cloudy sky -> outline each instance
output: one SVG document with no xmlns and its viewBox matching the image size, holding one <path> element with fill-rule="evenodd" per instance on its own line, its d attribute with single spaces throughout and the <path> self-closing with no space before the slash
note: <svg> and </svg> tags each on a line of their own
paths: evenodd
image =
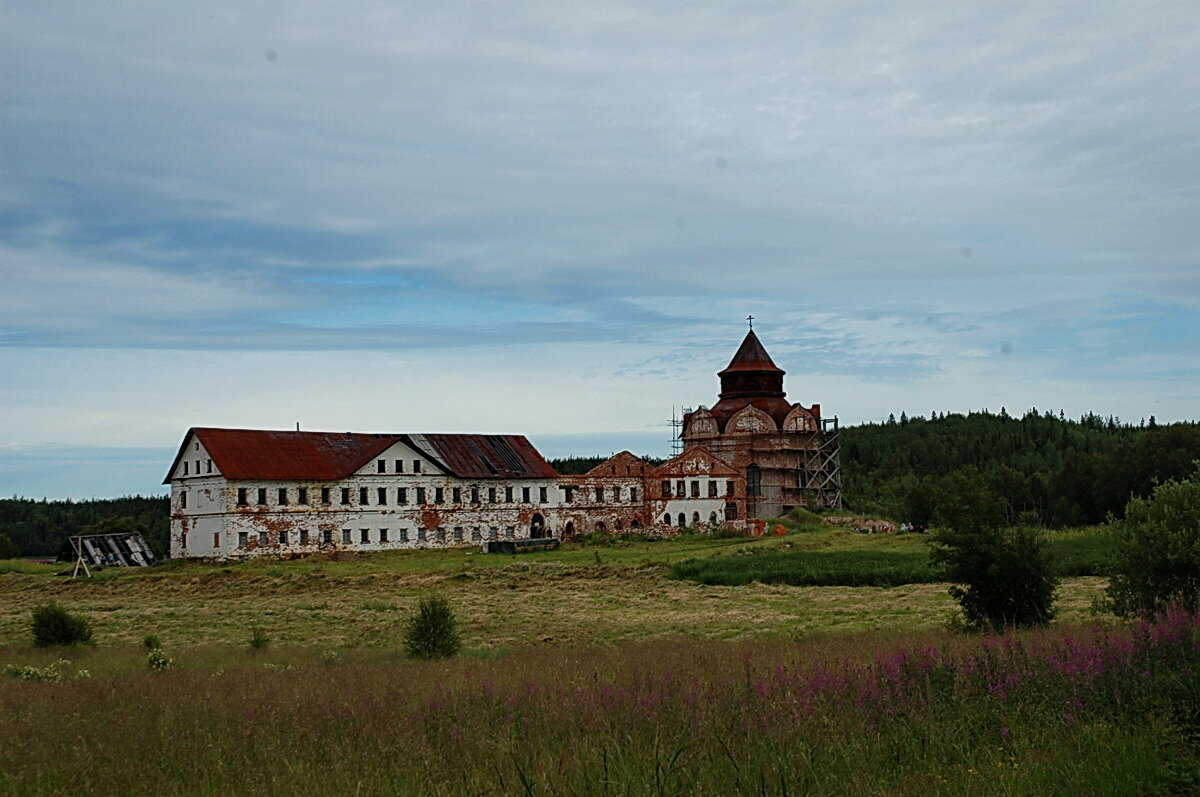
<svg viewBox="0 0 1200 797">
<path fill-rule="evenodd" d="M 715 402 L 716 376 L 742 339 L 748 314 L 775 361 L 788 371 L 788 396 L 855 424 L 893 412 L 1051 409 L 1163 421 L 1197 417 L 1200 327 L 1200 7 L 1176 3 L 608 3 L 271 3 L 8 2 L 0 13 L 0 495 L 83 497 L 153 492 L 188 426 L 525 433 L 548 455 L 668 451 L 671 408 Z"/>
</svg>

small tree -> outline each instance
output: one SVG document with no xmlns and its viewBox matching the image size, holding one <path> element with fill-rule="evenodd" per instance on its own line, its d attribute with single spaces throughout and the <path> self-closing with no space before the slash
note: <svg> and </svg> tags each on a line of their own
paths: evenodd
<svg viewBox="0 0 1200 797">
<path fill-rule="evenodd" d="M 40 647 L 72 645 L 91 642 L 92 632 L 89 621 L 85 618 L 70 613 L 56 603 L 52 603 L 33 609 L 31 627 L 35 644 Z"/>
<path fill-rule="evenodd" d="M 956 583 L 948 590 L 961 606 L 967 626 L 974 630 L 1043 625 L 1053 618 L 1053 606 L 1058 580 L 1044 535 L 1029 529 L 1001 528 L 1003 503 L 976 481 L 959 477 L 946 492 L 938 513 L 947 527 L 938 531 L 931 541 L 933 561 L 945 565 L 948 579 Z"/>
<path fill-rule="evenodd" d="M 445 599 L 439 596 L 432 596 L 420 600 L 416 613 L 411 616 L 407 623 L 404 636 L 404 643 L 406 651 L 410 657 L 428 659 L 453 657 L 459 651 L 460 645 L 453 613 Z"/>
<path fill-rule="evenodd" d="M 20 550 L 6 534 L 0 533 L 0 560 L 7 559 L 14 559 L 20 557 Z"/>
<path fill-rule="evenodd" d="M 1133 498 L 1127 505 L 1124 520 L 1113 525 L 1111 577 L 1107 592 L 1109 607 L 1120 616 L 1152 615 L 1172 605 L 1177 605 L 1193 613 L 1200 610 L 1200 475 L 1184 481 L 1169 481 L 1156 487 L 1149 498 Z"/>
</svg>

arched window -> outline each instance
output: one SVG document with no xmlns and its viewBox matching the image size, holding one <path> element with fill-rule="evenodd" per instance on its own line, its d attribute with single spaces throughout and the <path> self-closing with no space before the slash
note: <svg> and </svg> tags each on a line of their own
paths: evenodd
<svg viewBox="0 0 1200 797">
<path fill-rule="evenodd" d="M 718 518 L 717 513 L 714 511 L 710 513 L 709 522 L 710 526 L 715 526 L 718 522 Z"/>
<path fill-rule="evenodd" d="M 669 513 L 666 513 L 663 518 L 664 525 L 671 526 L 671 517 Z"/>
<path fill-rule="evenodd" d="M 686 515 L 682 512 L 678 514 L 678 527 L 682 527 L 686 526 Z"/>
<path fill-rule="evenodd" d="M 697 512 L 693 512 L 692 519 L 692 526 L 698 526 L 700 522 L 700 514 Z"/>
<path fill-rule="evenodd" d="M 762 495 L 761 472 L 759 466 L 752 464 L 746 468 L 747 496 L 753 497 Z"/>
</svg>

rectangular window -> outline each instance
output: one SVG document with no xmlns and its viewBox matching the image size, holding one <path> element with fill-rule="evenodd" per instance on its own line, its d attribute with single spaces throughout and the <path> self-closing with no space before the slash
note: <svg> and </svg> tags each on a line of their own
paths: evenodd
<svg viewBox="0 0 1200 797">
<path fill-rule="evenodd" d="M 461 503 L 461 487 L 454 487 L 452 491 L 452 499 L 453 503 L 457 504 Z"/>
<path fill-rule="evenodd" d="M 213 533 L 213 549 L 220 549 L 220 533 Z"/>
<path fill-rule="evenodd" d="M 421 473 L 421 460 L 413 460 L 412 465 L 413 465 L 412 470 L 413 473 Z"/>
<path fill-rule="evenodd" d="M 734 495 L 735 489 L 735 482 L 732 480 L 726 480 L 726 495 L 730 496 Z"/>
<path fill-rule="evenodd" d="M 288 492 L 286 488 L 278 488 L 278 504 L 282 506 L 288 504 Z"/>
<path fill-rule="evenodd" d="M 350 488 L 344 488 L 346 487 L 340 489 L 340 503 L 343 505 L 350 505 Z"/>
<path fill-rule="evenodd" d="M 711 480 L 711 478 L 708 482 L 708 498 L 714 498 L 718 497 L 717 493 L 718 487 L 716 480 Z"/>
<path fill-rule="evenodd" d="M 684 480 L 676 480 L 675 487 L 675 492 L 677 497 L 682 498 L 686 497 L 686 488 Z"/>
<path fill-rule="evenodd" d="M 302 529 L 299 534 L 299 541 L 300 545 L 305 546 L 309 544 L 309 531 L 306 529 Z"/>
<path fill-rule="evenodd" d="M 268 545 L 268 533 L 265 531 L 260 531 L 258 534 L 258 543 L 260 546 L 264 546 Z"/>
<path fill-rule="evenodd" d="M 187 491 L 180 491 L 180 508 L 187 508 Z"/>
<path fill-rule="evenodd" d="M 515 535 L 515 531 L 514 527 L 510 526 L 505 529 L 505 537 L 508 539 L 514 539 Z"/>
<path fill-rule="evenodd" d="M 462 527 L 454 527 L 453 532 L 453 540 L 456 542 L 463 542 L 463 531 Z"/>
<path fill-rule="evenodd" d="M 370 542 L 370 530 L 365 528 L 360 530 L 360 539 L 362 544 L 366 544 Z"/>
<path fill-rule="evenodd" d="M 479 504 L 479 490 L 478 486 L 471 486 L 471 502 L 475 504 Z"/>
<path fill-rule="evenodd" d="M 438 543 L 445 542 L 446 536 L 444 528 L 438 527 L 435 532 L 435 538 Z"/>
<path fill-rule="evenodd" d="M 383 487 L 379 487 L 377 490 L 377 505 L 386 505 L 387 501 L 387 489 Z"/>
<path fill-rule="evenodd" d="M 213 472 L 213 464 L 211 459 L 207 459 L 207 470 L 206 472 L 210 474 Z"/>
<path fill-rule="evenodd" d="M 476 541 L 481 540 L 482 535 L 480 529 L 477 527 L 472 527 L 471 536 L 471 540 Z"/>
<path fill-rule="evenodd" d="M 562 488 L 564 495 L 564 503 L 571 503 L 573 499 L 573 486 L 565 485 L 560 487 Z"/>
<path fill-rule="evenodd" d="M 288 532 L 285 530 L 281 530 L 279 533 L 279 545 L 288 545 Z"/>
<path fill-rule="evenodd" d="M 359 487 L 359 505 L 364 506 L 369 505 L 369 495 L 368 488 L 364 487 Z"/>
<path fill-rule="evenodd" d="M 531 498 L 530 489 L 529 487 L 522 487 L 522 503 L 530 503 Z"/>
<path fill-rule="evenodd" d="M 444 487 L 436 487 L 434 490 L 434 502 L 438 504 L 444 503 Z"/>
<path fill-rule="evenodd" d="M 539 487 L 539 502 L 543 504 L 548 502 L 548 487 Z"/>
<path fill-rule="evenodd" d="M 621 502 L 621 487 L 616 485 L 613 489 L 613 502 Z"/>
<path fill-rule="evenodd" d="M 604 498 L 604 491 L 602 486 L 597 486 L 595 489 L 595 497 L 597 502 L 603 502 Z"/>
<path fill-rule="evenodd" d="M 400 487 L 402 488 L 397 488 L 397 503 L 402 504 L 408 504 L 408 492 L 407 488 Z"/>
<path fill-rule="evenodd" d="M 183 475 L 185 476 L 189 475 L 189 465 L 188 461 L 184 460 L 183 463 Z"/>
<path fill-rule="evenodd" d="M 638 487 L 630 487 L 630 502 L 637 502 L 638 498 Z"/>
<path fill-rule="evenodd" d="M 327 529 L 323 531 L 322 540 L 324 544 L 332 544 L 333 530 Z"/>
<path fill-rule="evenodd" d="M 661 483 L 661 492 L 663 498 L 667 498 L 671 497 L 672 493 L 671 488 L 671 482 L 668 480 L 663 480 Z"/>
<path fill-rule="evenodd" d="M 379 539 L 380 543 L 384 543 L 388 542 L 388 529 L 382 527 L 379 531 Z"/>
<path fill-rule="evenodd" d="M 351 529 L 342 529 L 342 544 L 351 544 Z"/>
<path fill-rule="evenodd" d="M 237 488 L 237 505 L 242 506 L 246 506 L 248 503 L 248 492 L 247 488 Z"/>
<path fill-rule="evenodd" d="M 331 503 L 330 488 L 324 486 L 321 490 L 321 503 L 325 505 L 329 505 Z"/>
<path fill-rule="evenodd" d="M 248 532 L 238 532 L 238 548 L 246 548 L 248 545 Z"/>
<path fill-rule="evenodd" d="M 510 485 L 505 488 L 505 502 L 510 504 L 513 500 L 513 489 Z"/>
<path fill-rule="evenodd" d="M 298 487 L 298 503 L 302 505 L 307 505 L 308 501 L 307 488 L 305 487 Z"/>
<path fill-rule="evenodd" d="M 427 530 L 423 527 L 419 527 L 417 530 L 417 541 L 425 541 L 427 538 Z"/>
<path fill-rule="evenodd" d="M 194 470 L 196 475 L 200 475 L 200 460 L 196 459 L 194 462 Z"/>
<path fill-rule="evenodd" d="M 690 484 L 691 490 L 691 498 L 698 498 L 700 495 L 700 484 L 698 480 L 692 480 Z"/>
<path fill-rule="evenodd" d="M 267 501 L 267 492 L 266 488 L 257 488 L 257 504 L 261 506 L 262 505 L 266 505 Z"/>
<path fill-rule="evenodd" d="M 423 487 L 417 487 L 416 490 L 416 502 L 419 504 L 426 504 L 426 489 Z"/>
<path fill-rule="evenodd" d="M 488 503 L 496 503 L 497 498 L 496 495 L 496 487 L 488 487 Z"/>
<path fill-rule="evenodd" d="M 386 460 L 380 458 L 377 462 L 377 473 L 382 474 L 386 473 Z"/>
<path fill-rule="evenodd" d="M 399 542 L 407 542 L 409 539 L 408 528 L 401 528 L 399 531 Z"/>
</svg>

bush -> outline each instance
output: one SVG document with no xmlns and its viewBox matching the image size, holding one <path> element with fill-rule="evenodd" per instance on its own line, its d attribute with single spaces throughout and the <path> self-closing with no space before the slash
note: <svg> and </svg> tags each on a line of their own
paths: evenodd
<svg viewBox="0 0 1200 797">
<path fill-rule="evenodd" d="M 447 602 L 438 595 L 420 599 L 417 612 L 409 618 L 404 636 L 405 649 L 410 657 L 428 659 L 453 657 L 459 651 L 460 645 L 453 613 Z"/>
<path fill-rule="evenodd" d="M 1169 481 L 1156 487 L 1149 498 L 1134 498 L 1127 504 L 1124 521 L 1114 524 L 1112 535 L 1113 550 L 1109 585 L 1107 591 L 1109 608 L 1121 616 L 1140 615 L 1151 616 L 1174 604 L 1194 614 L 1200 607 L 1200 475 L 1185 481 Z"/>
<path fill-rule="evenodd" d="M 31 627 L 35 644 L 40 647 L 73 645 L 83 643 L 89 643 L 92 639 L 92 630 L 87 619 L 70 613 L 56 604 L 52 603 L 33 609 Z"/>
<path fill-rule="evenodd" d="M 174 666 L 174 660 L 169 657 L 161 648 L 155 647 L 150 650 L 147 656 L 147 665 L 153 671 L 164 671 L 170 669 Z"/>
<path fill-rule="evenodd" d="M 1055 597 L 1059 580 L 1043 533 L 1032 529 L 1009 528 L 972 531 L 940 530 L 932 540 L 931 560 L 945 566 L 947 579 L 956 583 L 948 590 L 962 608 L 967 628 L 974 630 L 998 630 L 1045 625 L 1053 618 Z"/>
<path fill-rule="evenodd" d="M 266 648 L 270 643 L 270 638 L 261 627 L 253 627 L 251 637 L 249 643 L 252 648 L 256 650 L 261 650 Z"/>
<path fill-rule="evenodd" d="M 945 526 L 930 539 L 932 561 L 945 566 L 947 579 L 955 583 L 948 591 L 961 606 L 968 629 L 987 630 L 1044 625 L 1053 617 L 1053 606 L 1059 580 L 1044 533 L 1028 529 L 1000 528 L 1004 518 L 1002 502 L 975 479 L 957 478 L 952 481 L 939 502 L 938 513 Z"/>
<path fill-rule="evenodd" d="M 20 557 L 20 551 L 16 544 L 5 534 L 0 533 L 0 560 L 7 559 L 14 559 Z"/>
<path fill-rule="evenodd" d="M 148 634 L 143 637 L 143 644 L 145 648 L 152 651 L 161 648 L 161 644 L 159 638 L 153 634 Z"/>
</svg>

